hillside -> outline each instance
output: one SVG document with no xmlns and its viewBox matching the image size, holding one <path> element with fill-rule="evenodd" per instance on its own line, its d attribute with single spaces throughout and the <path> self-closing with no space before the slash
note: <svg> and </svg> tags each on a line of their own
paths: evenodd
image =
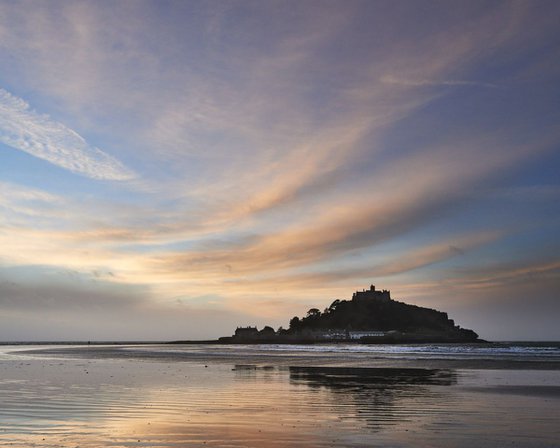
<svg viewBox="0 0 560 448">
<path fill-rule="evenodd" d="M 473 330 L 460 328 L 448 317 L 447 313 L 392 300 L 388 290 L 377 291 L 373 285 L 369 289 L 355 292 L 350 300 L 336 300 L 322 312 L 315 308 L 309 310 L 306 316 L 300 318 L 296 316 L 290 320 L 289 329 L 280 329 L 276 332 L 268 326 L 259 331 L 256 327 L 238 327 L 233 336 L 220 338 L 220 342 L 245 343 L 290 343 L 335 342 L 345 341 L 350 342 L 375 343 L 436 342 L 479 342 L 478 336 Z"/>
<path fill-rule="evenodd" d="M 317 309 L 310 309 L 304 318 L 293 317 L 290 322 L 288 333 L 293 335 L 308 332 L 324 331 L 337 329 L 341 330 L 391 332 L 430 336 L 438 336 L 444 338 L 463 340 L 477 340 L 478 336 L 474 331 L 457 327 L 453 320 L 448 318 L 447 313 L 431 309 L 408 304 L 390 299 L 390 291 L 376 291 L 374 285 L 368 290 L 356 292 L 351 300 L 336 300 L 322 312 Z"/>
</svg>

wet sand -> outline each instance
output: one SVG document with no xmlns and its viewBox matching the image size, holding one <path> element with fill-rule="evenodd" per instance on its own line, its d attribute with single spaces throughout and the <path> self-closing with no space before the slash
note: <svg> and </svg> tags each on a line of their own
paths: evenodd
<svg viewBox="0 0 560 448">
<path fill-rule="evenodd" d="M 482 345 L 452 344 L 435 345 L 427 344 L 372 346 L 354 344 L 320 345 L 307 346 L 303 345 L 176 345 L 107 345 L 38 347 L 34 349 L 24 349 L 27 353 L 41 356 L 74 357 L 89 359 L 132 359 L 171 362 L 227 363 L 286 366 L 345 366 L 375 368 L 391 367 L 408 368 L 422 367 L 427 368 L 533 370 L 560 370 L 560 347 L 555 347 L 553 355 L 546 351 L 521 355 L 515 351 L 501 350 L 499 344 Z"/>
<path fill-rule="evenodd" d="M 456 368 L 451 364 L 434 367 L 428 362 L 416 361 L 416 365 L 394 366 L 377 360 L 367 367 L 364 360 L 343 359 L 332 354 L 324 363 L 295 353 L 260 357 L 256 351 L 249 362 L 240 362 L 245 356 L 208 356 L 182 357 L 175 353 L 159 356 L 166 348 L 150 347 L 131 352 L 117 347 L 85 347 L 68 349 L 56 347 L 51 352 L 40 350 L 33 354 L 9 354 L 6 348 L 0 358 L 0 445 L 19 447 L 132 447 L 196 447 L 200 446 L 229 447 L 404 447 L 415 446 L 448 447 L 499 446 L 550 447 L 559 445 L 560 371 L 553 369 L 500 369 Z"/>
</svg>

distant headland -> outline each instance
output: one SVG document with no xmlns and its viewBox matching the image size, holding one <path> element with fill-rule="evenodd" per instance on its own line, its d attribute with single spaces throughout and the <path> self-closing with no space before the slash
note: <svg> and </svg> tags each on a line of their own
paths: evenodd
<svg viewBox="0 0 560 448">
<path fill-rule="evenodd" d="M 341 342 L 373 344 L 378 343 L 464 343 L 483 342 L 473 330 L 461 328 L 444 312 L 408 304 L 393 300 L 388 290 L 377 290 L 372 284 L 369 289 L 355 292 L 350 300 L 335 300 L 322 312 L 316 308 L 311 308 L 305 317 L 294 317 L 290 320 L 288 329 L 279 328 L 276 332 L 271 326 L 266 326 L 260 330 L 253 326 L 236 328 L 234 335 L 222 337 L 215 341 L 203 341 L 207 343 L 236 344 L 300 344 Z M 177 341 L 177 343 L 194 343 L 197 341 Z"/>
</svg>

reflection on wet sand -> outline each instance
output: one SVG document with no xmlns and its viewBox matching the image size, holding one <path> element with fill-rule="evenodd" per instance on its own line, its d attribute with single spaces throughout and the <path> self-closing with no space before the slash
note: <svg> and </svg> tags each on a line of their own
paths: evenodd
<svg viewBox="0 0 560 448">
<path fill-rule="evenodd" d="M 294 384 L 304 384 L 311 388 L 323 388 L 331 392 L 331 400 L 351 410 L 351 418 L 365 422 L 368 430 L 379 431 L 388 425 L 403 424 L 415 417 L 417 406 L 421 405 L 434 411 L 448 407 L 451 399 L 436 389 L 427 386 L 449 386 L 457 383 L 456 372 L 449 370 L 432 369 L 368 368 L 315 367 L 290 367 L 290 381 Z"/>
<path fill-rule="evenodd" d="M 311 387 L 318 386 L 325 386 L 334 390 L 338 389 L 359 388 L 359 390 L 367 389 L 385 389 L 393 387 L 421 385 L 433 385 L 448 386 L 457 383 L 457 375 L 453 370 L 443 369 L 397 368 L 381 368 L 327 367 L 289 367 L 290 379 L 295 382 L 305 383 Z"/>
<path fill-rule="evenodd" d="M 417 418 L 419 409 L 429 409 L 431 414 L 445 413 L 453 403 L 452 395 L 440 390 L 440 386 L 450 386 L 457 383 L 457 373 L 451 370 L 408 368 L 355 368 L 333 367 L 290 367 L 286 368 L 260 367 L 249 365 L 236 365 L 234 369 L 237 376 L 255 381 L 265 381 L 267 376 L 276 371 L 289 373 L 289 385 L 304 395 L 313 409 L 311 413 L 317 421 L 321 421 L 321 416 L 316 413 L 331 413 L 339 421 L 352 426 L 352 432 L 364 436 L 381 430 L 389 426 L 403 425 Z"/>
<path fill-rule="evenodd" d="M 419 402 L 429 402 L 437 399 L 437 394 L 424 388 L 433 385 L 448 385 L 454 382 L 452 372 L 417 369 L 369 369 L 233 366 L 181 363 L 103 362 L 87 363 L 76 361 L 53 362 L 35 360 L 13 369 L 4 369 L 3 376 L 20 376 L 19 380 L 4 380 L 0 385 L 0 395 L 3 405 L 0 411 L 0 443 L 15 446 L 129 446 L 134 445 L 153 446 L 364 446 L 375 431 L 400 419 L 407 413 L 415 413 Z"/>
<path fill-rule="evenodd" d="M 0 445 L 19 447 L 83 447 L 186 447 L 209 446 L 232 447 L 298 447 L 435 446 L 481 446 L 480 435 L 484 433 L 490 444 L 512 440 L 524 441 L 525 446 L 544 446 L 555 437 L 552 417 L 556 403 L 543 403 L 536 398 L 470 391 L 460 385 L 465 373 L 448 369 L 392 368 L 301 367 L 159 362 L 133 360 L 31 359 L 24 362 L 0 361 Z M 524 433 L 539 428 L 540 438 L 526 439 Z M 500 409 L 509 413 L 493 418 Z"/>
</svg>

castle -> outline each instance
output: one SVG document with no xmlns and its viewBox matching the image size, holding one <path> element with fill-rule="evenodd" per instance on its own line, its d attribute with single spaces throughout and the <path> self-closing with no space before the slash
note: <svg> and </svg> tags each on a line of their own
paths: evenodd
<svg viewBox="0 0 560 448">
<path fill-rule="evenodd" d="M 338 342 L 351 343 L 386 343 L 481 342 L 474 331 L 460 327 L 444 312 L 405 303 L 391 299 L 389 290 L 377 290 L 372 284 L 369 289 L 354 292 L 351 300 L 336 300 L 323 312 L 315 308 L 310 309 L 305 317 L 300 318 L 296 316 L 290 320 L 290 328 L 276 331 L 268 325 L 261 330 L 254 326 L 237 327 L 233 336 L 219 338 L 218 342 L 228 344 L 283 344 L 332 343 Z"/>
<path fill-rule="evenodd" d="M 387 302 L 391 301 L 390 291 L 386 290 L 378 291 L 376 290 L 374 285 L 371 285 L 369 290 L 365 290 L 355 292 L 352 297 L 352 302 L 360 302 L 366 300 L 374 300 L 382 302 Z"/>
</svg>

